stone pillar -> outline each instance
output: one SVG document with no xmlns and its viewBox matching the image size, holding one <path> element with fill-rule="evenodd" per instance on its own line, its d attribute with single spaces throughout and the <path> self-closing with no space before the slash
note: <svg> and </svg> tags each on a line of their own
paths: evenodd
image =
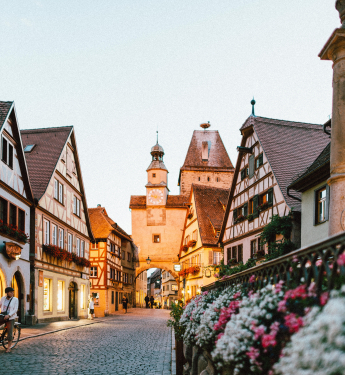
<svg viewBox="0 0 345 375">
<path fill-rule="evenodd" d="M 336 0 L 336 8 L 339 13 L 342 23 L 342 27 L 335 30 L 318 56 L 323 60 L 333 60 L 333 94 L 332 117 L 331 140 L 330 175 L 328 182 L 330 187 L 329 224 L 329 236 L 333 235 L 345 230 L 345 0 Z"/>
</svg>

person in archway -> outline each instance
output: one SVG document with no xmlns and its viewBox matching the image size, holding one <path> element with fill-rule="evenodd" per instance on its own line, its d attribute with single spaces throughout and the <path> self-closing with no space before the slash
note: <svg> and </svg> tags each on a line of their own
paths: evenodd
<svg viewBox="0 0 345 375">
<path fill-rule="evenodd" d="M 122 299 L 122 302 L 124 313 L 128 313 L 127 312 L 128 299 L 125 294 Z"/>
<path fill-rule="evenodd" d="M 89 305 L 90 315 L 92 321 L 94 318 L 94 302 L 93 297 L 91 297 Z"/>
<path fill-rule="evenodd" d="M 0 301 L 0 305 L 1 313 L 5 316 L 6 326 L 8 334 L 8 347 L 5 353 L 10 353 L 12 345 L 13 338 L 14 322 L 17 317 L 18 303 L 18 299 L 14 295 L 14 289 L 11 287 L 7 287 L 5 290 L 6 296 L 2 297 Z"/>
<path fill-rule="evenodd" d="M 148 295 L 146 295 L 145 299 L 144 299 L 146 304 L 146 308 L 149 308 L 149 304 L 150 298 L 149 299 Z"/>
<path fill-rule="evenodd" d="M 154 304 L 154 298 L 151 294 L 150 301 L 150 307 L 153 308 Z"/>
</svg>

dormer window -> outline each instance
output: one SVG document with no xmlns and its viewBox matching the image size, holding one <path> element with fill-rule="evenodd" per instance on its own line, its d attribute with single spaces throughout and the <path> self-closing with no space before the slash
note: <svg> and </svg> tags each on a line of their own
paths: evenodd
<svg viewBox="0 0 345 375">
<path fill-rule="evenodd" d="M 2 161 L 6 164 L 12 169 L 13 169 L 13 145 L 4 138 L 6 137 L 2 137 Z"/>
<path fill-rule="evenodd" d="M 26 153 L 30 153 L 32 151 L 35 146 L 35 144 L 31 144 L 33 145 L 29 145 L 25 146 L 24 151 Z"/>
</svg>

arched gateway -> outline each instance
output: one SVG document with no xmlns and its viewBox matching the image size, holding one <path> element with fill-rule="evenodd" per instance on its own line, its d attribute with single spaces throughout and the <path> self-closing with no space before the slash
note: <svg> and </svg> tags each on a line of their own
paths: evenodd
<svg viewBox="0 0 345 375">
<path fill-rule="evenodd" d="M 158 143 L 158 138 L 157 143 L 151 150 L 152 160 L 150 165 L 147 170 L 148 182 L 146 185 L 146 195 L 142 196 L 131 196 L 130 207 L 132 211 L 132 235 L 134 242 L 138 247 L 139 262 L 139 266 L 136 271 L 136 276 L 148 268 L 160 268 L 166 270 L 178 281 L 178 273 L 174 269 L 174 264 L 179 264 L 179 260 L 178 256 L 181 243 L 183 228 L 186 216 L 187 204 L 189 196 L 185 195 L 169 195 L 167 180 L 168 171 L 163 162 L 164 150 Z M 150 259 L 150 264 L 148 264 L 148 259 Z"/>
</svg>

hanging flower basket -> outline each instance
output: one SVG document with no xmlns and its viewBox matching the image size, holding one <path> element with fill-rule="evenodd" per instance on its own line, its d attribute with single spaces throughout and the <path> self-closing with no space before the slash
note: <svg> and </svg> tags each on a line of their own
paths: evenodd
<svg viewBox="0 0 345 375">
<path fill-rule="evenodd" d="M 14 239 L 18 241 L 19 242 L 28 243 L 29 241 L 29 236 L 27 235 L 15 225 L 9 225 L 1 220 L 0 221 L 0 233 L 4 234 L 4 235 Z"/>
<path fill-rule="evenodd" d="M 189 246 L 187 247 L 191 247 L 195 246 L 196 242 L 196 240 L 190 240 L 187 245 Z"/>
<path fill-rule="evenodd" d="M 200 267 L 198 266 L 193 266 L 189 268 L 188 271 L 190 274 L 197 275 L 200 271 Z"/>
<path fill-rule="evenodd" d="M 188 251 L 188 246 L 187 245 L 183 245 L 182 247 L 182 251 L 186 251 L 184 252 Z"/>
<path fill-rule="evenodd" d="M 188 275 L 189 273 L 189 269 L 185 269 L 179 272 L 180 277 L 181 276 L 184 277 Z"/>
</svg>

